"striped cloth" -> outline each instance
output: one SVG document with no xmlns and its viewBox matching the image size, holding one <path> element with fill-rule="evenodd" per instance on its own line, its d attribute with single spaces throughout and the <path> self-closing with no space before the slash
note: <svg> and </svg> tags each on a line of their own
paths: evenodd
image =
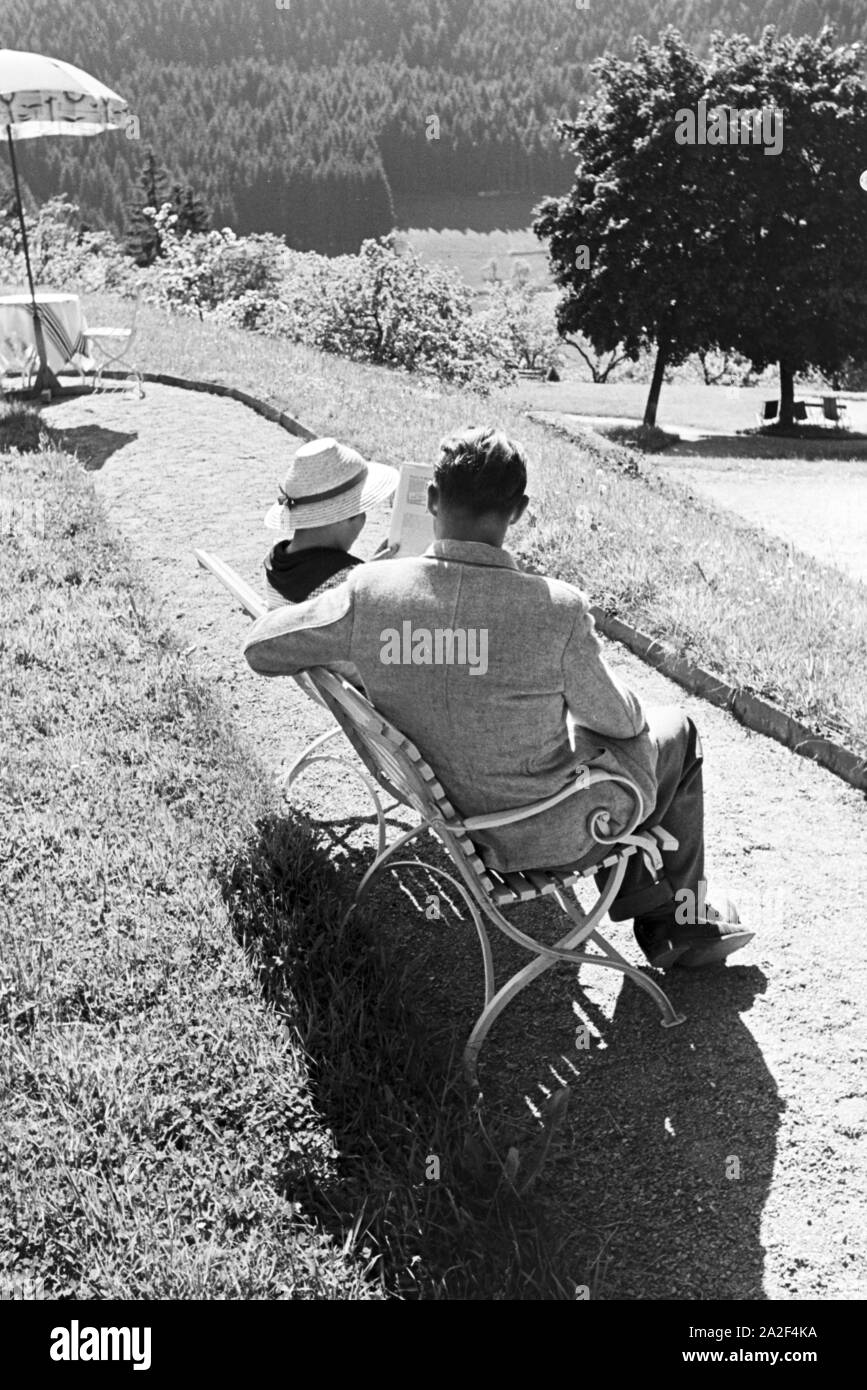
<svg viewBox="0 0 867 1390">
<path fill-rule="evenodd" d="M 48 366 L 53 371 L 59 371 L 75 358 L 87 360 L 86 327 L 78 295 L 42 292 L 37 294 L 37 309 L 45 343 L 45 350 Z M 36 339 L 33 308 L 29 295 L 14 294 L 0 296 L 0 356 L 8 366 L 35 351 Z"/>
<path fill-rule="evenodd" d="M 40 304 L 37 298 L 39 316 L 47 343 L 53 344 L 64 365 L 79 353 L 84 354 L 86 350 L 86 341 L 83 329 L 83 321 L 79 318 L 78 333 L 71 339 L 65 325 L 57 311 L 50 303 Z"/>
</svg>

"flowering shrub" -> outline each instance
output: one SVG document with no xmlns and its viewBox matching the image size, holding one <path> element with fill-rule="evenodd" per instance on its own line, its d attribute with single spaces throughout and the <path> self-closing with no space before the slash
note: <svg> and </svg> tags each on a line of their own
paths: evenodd
<svg viewBox="0 0 867 1390">
<path fill-rule="evenodd" d="M 26 214 L 26 221 L 31 264 L 34 281 L 43 286 L 81 294 L 100 291 L 127 293 L 135 274 L 110 233 L 90 231 L 81 225 L 79 207 L 60 195 L 43 204 L 36 215 Z M 17 212 L 0 213 L 0 283 L 24 287 L 26 283 L 26 267 Z"/>
<path fill-rule="evenodd" d="M 177 236 L 178 214 L 165 202 L 160 209 L 144 208 L 141 215 L 152 220 L 162 247 L 161 256 L 149 270 L 142 273 L 142 281 L 148 288 L 147 296 L 166 307 L 184 312 L 197 312 L 199 316 L 229 306 L 243 305 L 239 322 L 242 327 L 258 327 L 257 304 L 265 305 L 276 296 L 280 282 L 280 265 L 285 249 L 279 239 L 269 234 L 238 238 L 231 228 Z"/>
<path fill-rule="evenodd" d="M 314 346 L 352 358 L 431 374 L 448 381 L 485 388 L 510 376 L 502 358 L 492 348 L 479 321 L 472 314 L 472 293 L 458 276 L 442 267 L 424 265 L 414 253 L 397 254 L 392 236 L 363 242 L 359 255 L 341 258 L 336 275 L 331 268 L 320 284 L 329 292 L 307 319 L 308 340 Z M 307 285 L 317 288 L 317 271 Z M 295 309 L 300 322 L 305 311 Z"/>
<path fill-rule="evenodd" d="M 553 325 L 521 285 L 496 287 L 484 313 L 473 314 L 473 295 L 459 275 L 441 266 L 425 264 L 393 235 L 364 242 L 358 254 L 333 258 L 288 250 L 282 240 L 268 233 L 239 237 L 229 228 L 178 235 L 178 216 L 170 203 L 141 210 L 157 232 L 162 253 L 151 267 L 136 268 L 110 235 L 81 228 L 78 208 L 60 197 L 47 202 L 28 226 L 34 278 L 42 284 L 84 293 L 102 290 L 130 294 L 140 291 L 145 299 L 175 311 L 211 317 L 240 328 L 286 338 L 355 360 L 396 367 L 483 390 L 513 377 L 514 365 L 548 366 L 558 359 Z M 23 286 L 26 276 L 17 219 L 0 215 L 0 280 Z"/>
<path fill-rule="evenodd" d="M 458 276 L 439 266 L 425 266 L 415 254 L 398 252 L 394 236 L 364 242 L 359 254 L 328 258 L 315 253 L 290 251 L 271 234 L 238 238 L 230 229 L 177 237 L 175 215 L 167 204 L 158 211 L 146 209 L 159 233 L 164 253 L 141 277 L 150 286 L 149 297 L 174 310 L 211 316 L 231 325 L 289 339 L 354 360 L 392 366 L 486 389 L 495 382 L 511 378 L 501 335 L 492 338 L 490 326 L 472 315 L 472 293 Z"/>
</svg>

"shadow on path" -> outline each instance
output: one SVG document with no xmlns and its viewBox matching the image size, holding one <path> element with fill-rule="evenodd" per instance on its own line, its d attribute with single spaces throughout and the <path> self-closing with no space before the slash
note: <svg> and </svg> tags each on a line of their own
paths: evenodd
<svg viewBox="0 0 867 1390">
<path fill-rule="evenodd" d="M 561 1040 L 561 1050 L 542 1074 L 550 1087 L 553 1074 L 569 1082 L 571 1113 L 544 1173 L 544 1199 L 564 1241 L 575 1246 L 575 1283 L 588 1283 L 596 1299 L 763 1299 L 764 1250 L 761 1237 L 762 1216 L 773 1176 L 781 1103 L 774 1080 L 742 1015 L 767 986 L 759 968 L 729 965 L 695 973 L 675 972 L 666 976 L 666 988 L 687 1021 L 673 1030 L 661 1029 L 646 999 L 627 981 L 620 986 L 611 1018 L 605 1018 L 579 994 L 570 1019 L 570 983 L 564 972 L 551 990 L 563 1001 L 553 1032 L 547 1008 L 548 1037 L 537 1037 L 532 1018 L 510 1020 L 528 1052 L 551 1057 Z M 526 1093 L 538 1095 L 539 1067 L 527 1079 Z M 580 975 L 592 998 L 592 972 L 585 968 Z M 592 1029 L 588 1050 L 581 1019 Z"/>
<path fill-rule="evenodd" d="M 652 460 L 662 462 L 680 457 L 717 459 L 728 458 L 741 460 L 812 461 L 850 459 L 867 462 L 867 438 L 862 434 L 829 431 L 827 439 L 802 439 L 763 436 L 755 434 L 733 435 L 715 435 L 694 440 L 683 439 L 650 456 Z"/>
<path fill-rule="evenodd" d="M 138 432 L 122 432 L 94 424 L 54 430 L 52 432 L 59 448 L 76 455 L 82 462 L 86 471 L 99 471 L 115 452 L 138 439 Z"/>
<path fill-rule="evenodd" d="M 568 1299 L 585 1283 L 594 1299 L 743 1299 L 764 1297 L 761 1219 L 773 1171 L 780 1103 L 773 1080 L 742 1015 L 766 986 L 761 970 L 734 966 L 668 976 L 667 987 L 688 1021 L 677 1029 L 661 1029 L 653 1003 L 628 982 L 597 985 L 601 973 L 585 968 L 576 991 L 574 969 L 557 967 L 532 984 L 498 1020 L 482 1052 L 485 1124 L 496 1149 L 486 1153 L 460 1069 L 460 1052 L 481 1005 L 481 953 L 465 909 L 456 915 L 440 895 L 442 916 L 431 922 L 425 910 L 431 883 L 415 869 L 381 875 L 359 915 L 342 928 L 338 921 L 374 852 L 346 843 L 352 816 L 331 827 L 330 843 L 315 844 L 303 816 L 266 820 L 222 881 L 233 929 L 259 967 L 265 997 L 292 1020 L 310 1061 L 311 1091 L 340 1157 L 331 1179 L 301 1182 L 302 1199 L 339 1233 L 364 1211 L 373 1248 L 383 1250 L 400 1292 L 414 1296 L 399 1266 L 417 1254 L 431 1280 L 416 1297 Z M 530 1169 L 546 1137 L 538 1112 L 552 1092 L 567 1086 L 568 1098 L 528 1204 L 491 1221 L 504 1158 L 511 1147 L 520 1154 L 519 1176 Z M 538 905 L 524 909 L 519 924 L 549 940 L 563 931 L 559 915 Z M 491 929 L 499 980 L 525 962 L 527 954 Z M 443 1182 L 425 1183 L 425 1165 L 433 1154 L 442 1162 Z M 576 1029 L 587 1019 L 591 1048 L 576 1048 Z M 430 838 L 421 842 L 425 858 L 445 864 Z M 300 832 L 307 848 L 287 853 Z"/>
<path fill-rule="evenodd" d="M 232 931 L 256 970 L 264 997 L 300 1042 L 308 1062 L 306 1091 L 333 1140 L 332 1161 L 324 1167 L 300 1129 L 296 1148 L 286 1154 L 281 1190 L 319 1220 L 338 1242 L 372 1255 L 386 1289 L 408 1299 L 556 1299 L 570 1296 L 550 1257 L 551 1243 L 533 1195 L 519 1196 L 504 1179 L 503 1163 L 513 1144 L 532 1145 L 539 1137 L 524 1115 L 522 1123 L 510 1123 L 485 1105 L 483 1117 L 463 1079 L 453 1039 L 466 1036 L 452 1027 L 424 998 L 433 935 L 407 960 L 394 948 L 391 925 L 419 915 L 385 884 L 389 904 L 383 912 L 378 896 L 342 926 L 341 918 L 372 851 L 344 850 L 335 863 L 301 816 L 290 814 L 263 818 L 231 863 L 216 868 Z M 450 967 L 440 962 L 438 979 L 448 987 Z"/>
</svg>

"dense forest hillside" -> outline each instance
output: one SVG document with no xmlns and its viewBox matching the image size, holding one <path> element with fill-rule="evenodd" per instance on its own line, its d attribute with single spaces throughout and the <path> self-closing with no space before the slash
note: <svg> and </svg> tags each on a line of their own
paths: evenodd
<svg viewBox="0 0 867 1390">
<path fill-rule="evenodd" d="M 88 69 L 126 97 L 139 127 L 93 140 L 50 139 L 22 146 L 21 164 L 34 197 L 63 191 L 80 204 L 91 223 L 121 230 L 145 149 L 151 147 L 172 176 L 201 194 L 217 225 L 284 233 L 291 246 L 329 251 L 355 250 L 363 236 L 379 234 L 393 224 L 392 192 L 560 191 L 568 186 L 571 167 L 551 132 L 551 119 L 568 113 L 590 88 L 589 64 L 607 49 L 624 54 L 636 33 L 653 40 L 669 22 L 701 49 L 714 28 L 756 36 L 768 22 L 795 33 L 816 31 L 826 19 L 838 23 L 841 40 L 867 39 L 867 6 L 860 0 L 604 0 L 505 0 L 154 0 L 2 0 L 3 46 L 50 53 Z"/>
</svg>

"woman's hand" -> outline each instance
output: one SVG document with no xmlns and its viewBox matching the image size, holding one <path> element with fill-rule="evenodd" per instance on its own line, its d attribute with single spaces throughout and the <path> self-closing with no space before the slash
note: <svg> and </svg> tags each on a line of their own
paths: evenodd
<svg viewBox="0 0 867 1390">
<path fill-rule="evenodd" d="M 386 537 L 380 544 L 376 551 L 369 562 L 388 559 L 393 557 L 397 553 L 398 547 L 390 547 Z"/>
</svg>

